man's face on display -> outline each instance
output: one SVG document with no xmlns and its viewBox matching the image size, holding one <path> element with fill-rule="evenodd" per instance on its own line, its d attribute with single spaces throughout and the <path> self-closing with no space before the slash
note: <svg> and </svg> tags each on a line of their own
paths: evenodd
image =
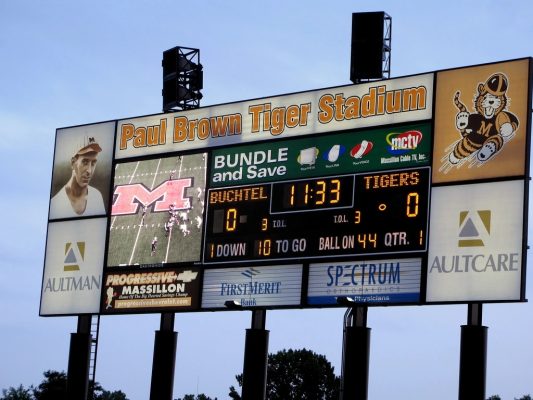
<svg viewBox="0 0 533 400">
<path fill-rule="evenodd" d="M 94 173 L 97 162 L 98 152 L 91 152 L 83 154 L 77 155 L 72 158 L 71 163 L 74 177 L 78 185 L 83 188 L 87 187 Z"/>
</svg>

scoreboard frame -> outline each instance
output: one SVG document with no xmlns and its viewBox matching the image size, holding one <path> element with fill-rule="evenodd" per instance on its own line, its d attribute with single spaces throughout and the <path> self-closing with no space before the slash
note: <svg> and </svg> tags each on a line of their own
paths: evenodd
<svg viewBox="0 0 533 400">
<path fill-rule="evenodd" d="M 102 167 L 93 184 L 103 193 L 106 211 L 72 217 L 50 207 L 40 306 L 40 316 L 177 312 L 225 310 L 224 301 L 235 300 L 252 309 L 337 307 L 334 298 L 347 296 L 366 306 L 448 304 L 478 302 L 526 302 L 525 283 L 527 234 L 532 58 L 524 58 L 354 85 L 349 85 L 188 110 L 57 129 L 50 198 L 59 192 L 68 172 L 65 148 L 90 137 L 106 145 L 99 156 Z M 466 94 L 478 89 L 476 96 L 504 96 L 513 102 L 501 108 L 498 128 L 492 117 L 482 121 L 480 131 L 492 139 L 463 154 L 475 141 L 468 130 L 481 118 Z M 134 255 L 135 246 L 127 262 L 120 262 L 114 246 L 144 243 L 144 255 Z M 241 227 L 240 244 L 224 248 Z M 117 219 L 132 222 L 119 233 L 115 224 Z M 122 176 L 120 171 L 135 164 L 135 170 Z M 499 196 L 511 197 L 506 208 Z M 166 259 L 158 258 L 166 242 Z M 179 183 L 183 172 L 190 183 Z M 487 149 L 497 149 L 484 161 Z M 150 227 L 146 222 L 147 215 L 155 221 Z M 500 131 L 504 122 L 513 127 Z"/>
</svg>

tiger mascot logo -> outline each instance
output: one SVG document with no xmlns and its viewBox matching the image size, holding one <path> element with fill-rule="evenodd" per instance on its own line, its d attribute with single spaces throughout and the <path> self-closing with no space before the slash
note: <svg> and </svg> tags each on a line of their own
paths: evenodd
<svg viewBox="0 0 533 400">
<path fill-rule="evenodd" d="M 474 97 L 475 112 L 470 113 L 460 99 L 461 91 L 456 92 L 453 101 L 458 110 L 455 123 L 456 127 L 462 137 L 445 149 L 446 154 L 441 160 L 443 164 L 439 170 L 446 173 L 454 167 L 458 168 L 468 162 L 470 167 L 481 166 L 501 151 L 505 143 L 513 138 L 519 125 L 519 119 L 507 110 L 510 100 L 506 95 L 508 84 L 507 77 L 501 73 L 495 73 L 489 77 L 485 83 L 479 83 L 477 93 Z"/>
</svg>

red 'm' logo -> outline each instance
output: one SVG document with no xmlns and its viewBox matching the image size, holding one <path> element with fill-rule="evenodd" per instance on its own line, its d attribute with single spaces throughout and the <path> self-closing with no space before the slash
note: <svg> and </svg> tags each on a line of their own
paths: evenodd
<svg viewBox="0 0 533 400">
<path fill-rule="evenodd" d="M 162 211 L 167 211 L 170 205 L 174 204 L 176 209 L 185 209 L 189 208 L 191 203 L 190 198 L 184 196 L 185 189 L 192 186 L 192 178 L 186 178 L 182 179 L 170 180 L 164 182 L 159 186 L 151 191 L 141 184 L 117 185 L 114 192 L 114 201 L 112 207 L 112 215 L 124 215 L 137 213 L 140 204 L 144 204 L 148 207 L 155 203 L 153 211 L 157 212 Z"/>
</svg>

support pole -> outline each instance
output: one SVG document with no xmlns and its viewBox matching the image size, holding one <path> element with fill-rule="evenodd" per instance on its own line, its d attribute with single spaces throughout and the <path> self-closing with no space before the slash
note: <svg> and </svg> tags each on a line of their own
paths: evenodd
<svg viewBox="0 0 533 400">
<path fill-rule="evenodd" d="M 370 348 L 370 339 L 371 329 L 367 327 L 367 316 L 368 308 L 364 306 L 352 306 L 345 312 L 344 325 L 343 352 L 343 358 L 341 388 L 341 400 L 367 400 L 368 396 L 369 362 Z"/>
<path fill-rule="evenodd" d="M 175 365 L 177 342 L 177 332 L 174 331 L 174 313 L 162 313 L 160 330 L 155 332 L 154 353 L 153 360 L 150 395 L 150 400 L 173 400 L 173 392 Z"/>
<path fill-rule="evenodd" d="M 459 400 L 485 400 L 486 384 L 487 341 L 488 328 L 482 325 L 482 303 L 468 304 L 468 324 L 461 327 L 460 366 L 459 375 Z"/>
<path fill-rule="evenodd" d="M 90 329 L 91 327 L 91 315 L 78 315 L 77 333 L 71 333 L 67 377 L 67 398 L 70 400 L 87 400 L 88 393 L 89 371 L 90 359 L 91 337 Z"/>
<path fill-rule="evenodd" d="M 268 347 L 269 331 L 265 329 L 266 321 L 266 310 L 253 310 L 252 314 L 251 329 L 246 330 L 245 348 L 243 374 L 242 400 L 264 400 L 266 396 L 267 368 L 268 362 Z"/>
</svg>

